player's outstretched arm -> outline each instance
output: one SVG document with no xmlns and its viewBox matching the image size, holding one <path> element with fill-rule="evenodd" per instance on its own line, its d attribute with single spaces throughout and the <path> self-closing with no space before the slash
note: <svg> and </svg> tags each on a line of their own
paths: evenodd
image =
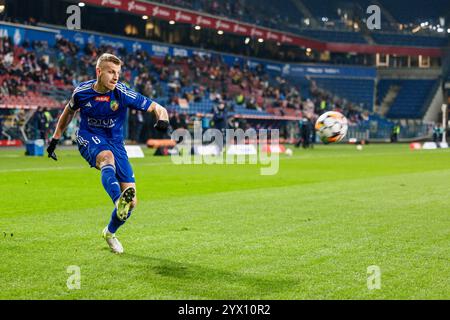
<svg viewBox="0 0 450 320">
<path fill-rule="evenodd" d="M 148 112 L 154 112 L 156 116 L 157 121 L 155 125 L 155 128 L 160 131 L 166 132 L 169 126 L 169 118 L 167 110 L 156 102 L 152 102 L 148 110 Z"/>
<path fill-rule="evenodd" d="M 62 135 L 65 131 L 72 120 L 76 112 L 77 111 L 74 111 L 67 105 L 64 110 L 59 119 L 58 120 L 56 128 L 51 141 L 47 149 L 48 157 L 53 159 L 57 162 L 57 157 L 55 153 L 55 150 L 58 143 Z"/>
</svg>

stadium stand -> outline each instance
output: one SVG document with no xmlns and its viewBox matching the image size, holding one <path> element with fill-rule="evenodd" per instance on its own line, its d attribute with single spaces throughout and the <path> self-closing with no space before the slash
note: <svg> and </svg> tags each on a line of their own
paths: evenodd
<svg viewBox="0 0 450 320">
<path fill-rule="evenodd" d="M 216 15 L 271 28 L 290 32 L 319 40 L 330 42 L 353 43 L 367 43 L 367 39 L 363 36 L 364 30 L 362 17 L 367 15 L 366 10 L 368 6 L 376 4 L 368 0 L 350 0 L 342 1 L 324 0 L 320 1 L 310 0 L 287 0 L 277 1 L 275 6 L 271 0 L 242 0 L 227 2 L 199 0 L 195 1 L 173 0 L 159 0 L 158 2 Z M 449 12 L 450 6 L 447 0 L 432 0 L 424 10 L 418 9 L 423 7 L 420 0 L 414 0 L 413 3 L 408 3 L 408 8 L 414 8 L 414 15 L 404 8 L 404 3 L 392 1 L 383 0 L 376 3 L 381 6 L 381 18 L 383 32 L 390 31 L 392 33 L 369 32 L 365 36 L 372 37 L 375 43 L 389 45 L 435 47 L 440 47 L 448 44 L 448 39 L 444 34 L 422 27 L 417 34 L 411 32 L 418 24 L 427 21 L 435 24 L 439 24 L 439 18 Z M 312 16 L 306 18 L 295 2 L 300 2 L 306 6 Z M 319 24 L 305 23 L 305 18 L 315 19 Z M 273 12 L 270 16 L 264 15 L 266 11 Z M 358 28 L 354 29 L 354 22 L 358 22 Z"/>
<path fill-rule="evenodd" d="M 308 29 L 302 29 L 298 34 L 311 38 L 328 42 L 349 43 L 360 43 L 364 44 L 368 42 L 365 39 L 361 34 L 357 32 L 345 31 L 332 31 L 328 30 Z"/>
<path fill-rule="evenodd" d="M 370 111 L 374 110 L 373 109 L 374 80 L 361 79 L 339 78 L 329 78 L 315 77 L 311 78 L 316 82 L 317 86 L 327 90 L 335 95 L 348 100 L 358 105 L 363 109 Z"/>
<path fill-rule="evenodd" d="M 21 46 L 13 46 L 11 38 L 0 39 L 0 107 L 33 109 L 41 106 L 59 111 L 65 105 L 73 87 L 80 82 L 95 77 L 93 65 L 102 52 L 113 52 L 124 59 L 123 79 L 129 86 L 167 106 L 174 114 L 183 114 L 188 117 L 209 114 L 218 101 L 225 100 L 229 109 L 229 114 L 256 119 L 299 119 L 306 116 L 313 118 L 326 110 L 339 110 L 346 114 L 352 123 L 362 123 L 370 117 L 375 118 L 373 105 L 380 105 L 392 86 L 399 87 L 398 93 L 387 111 L 387 117 L 394 119 L 420 119 L 424 114 L 425 103 L 436 84 L 436 80 L 405 80 L 381 79 L 375 89 L 375 81 L 364 77 L 336 76 L 285 77 L 269 73 L 262 67 L 250 67 L 225 63 L 220 53 L 209 57 L 198 55 L 189 58 L 155 57 L 142 50 L 132 52 L 107 46 L 96 47 L 91 42 L 81 46 L 60 36 L 55 47 L 50 47 L 45 43 L 24 41 Z M 342 51 L 321 52 L 316 48 L 312 50 L 299 45 L 294 49 L 288 47 L 286 57 L 291 58 L 300 52 L 304 60 L 287 60 L 282 62 L 299 61 L 317 62 L 322 61 L 332 64 L 366 64 L 374 66 L 375 54 L 364 51 L 368 46 L 375 45 L 425 48 L 423 52 L 435 52 L 449 44 L 448 34 L 440 35 L 428 28 L 421 29 L 414 35 L 410 29 L 423 21 L 438 21 L 442 11 L 450 6 L 445 2 L 436 0 L 414 21 L 408 18 L 397 4 L 384 0 L 376 2 L 382 6 L 383 32 L 370 32 L 364 27 L 354 27 L 354 23 L 363 26 L 364 20 L 354 18 L 365 14 L 365 8 L 372 3 L 368 0 L 323 1 L 303 0 L 283 0 L 276 2 L 265 0 L 208 1 L 162 0 L 157 2 L 280 30 L 290 31 L 296 35 L 321 41 L 323 45 L 332 44 L 335 48 L 345 44 L 349 48 L 356 48 L 361 45 L 362 51 Z M 275 42 L 272 49 L 265 40 L 263 46 L 256 43 L 255 50 L 264 51 L 277 50 Z M 433 67 L 441 65 L 441 57 L 430 55 L 434 61 L 429 64 Z M 418 67 L 417 59 L 409 56 L 407 66 Z M 409 24 L 401 31 L 395 28 L 399 22 Z M 380 115 L 379 122 L 389 122 Z M 305 23 L 314 19 L 320 24 Z M 394 29 L 384 28 L 388 24 L 394 25 Z M 393 53 L 391 61 L 397 58 Z M 219 40 L 217 46 L 222 46 Z"/>
<path fill-rule="evenodd" d="M 160 99 L 160 101 L 179 112 L 186 111 L 193 113 L 208 113 L 212 108 L 214 99 L 218 95 L 228 100 L 236 113 L 249 115 L 270 116 L 265 110 L 280 108 L 279 115 L 301 115 L 302 105 L 299 91 L 284 79 L 271 77 L 261 69 L 252 70 L 238 66 L 229 66 L 221 61 L 197 56 L 193 59 L 181 58 L 151 58 L 145 51 L 125 55 L 124 79 L 132 86 L 147 96 Z M 3 104 L 61 107 L 62 103 L 70 94 L 70 90 L 76 83 L 94 76 L 92 66 L 96 58 L 101 52 L 114 50 L 106 47 L 96 48 L 89 44 L 82 50 L 61 37 L 54 48 L 39 48 L 39 55 L 46 55 L 56 62 L 57 67 L 50 68 L 48 63 L 41 59 L 36 63 L 37 58 L 33 52 L 29 52 L 24 48 L 17 48 L 13 56 L 17 63 L 14 68 L 2 65 L 2 73 L 6 79 L 2 87 L 5 87 L 5 96 L 2 100 Z M 180 98 L 187 102 L 182 108 L 179 103 Z M 304 82 L 302 91 L 308 90 Z M 41 82 L 51 83 L 45 87 Z M 75 75 L 68 70 L 76 70 Z M 26 91 L 29 96 L 23 96 Z"/>
<path fill-rule="evenodd" d="M 94 77 L 93 66 L 96 59 L 102 52 L 110 52 L 118 54 L 124 58 L 123 77 L 124 81 L 141 93 L 156 100 L 167 107 L 170 111 L 194 116 L 198 114 L 210 114 L 217 100 L 226 100 L 230 115 L 238 115 L 258 119 L 270 119 L 276 117 L 316 117 L 318 112 L 335 109 L 346 113 L 353 124 L 364 118 L 354 105 L 335 96 L 322 88 L 311 88 L 313 83 L 305 78 L 292 83 L 287 79 L 266 73 L 261 66 L 251 69 L 246 66 L 228 65 L 216 57 L 208 57 L 197 55 L 192 58 L 170 57 L 161 58 L 151 57 L 144 50 L 131 53 L 103 46 L 98 48 L 89 43 L 82 49 L 63 38 L 59 38 L 54 48 L 48 48 L 44 43 L 26 43 L 21 47 L 13 46 L 10 38 L 2 38 L 0 42 L 0 74 L 2 78 L 0 105 L 23 109 L 43 107 L 61 109 L 68 99 L 74 86 L 78 83 Z M 4 62 L 12 59 L 13 63 Z"/>
<path fill-rule="evenodd" d="M 157 2 L 215 15 L 229 18 L 258 25 L 276 29 L 292 29 L 297 30 L 300 26 L 300 22 L 302 17 L 301 13 L 290 0 L 280 0 L 276 2 L 269 0 L 248 0 L 220 1 L 216 0 L 212 1 L 204 0 L 187 1 L 181 0 L 160 0 L 155 2 Z M 267 15 L 268 11 L 272 14 Z"/>
<path fill-rule="evenodd" d="M 405 1 L 394 1 L 384 0 L 380 1 L 385 9 L 389 10 L 390 13 L 395 17 L 397 21 L 403 23 L 432 21 L 437 22 L 439 21 L 439 17 L 448 14 L 450 7 L 450 3 L 446 0 L 435 0 L 427 1 L 427 5 L 422 5 L 425 3 L 421 0 L 407 0 L 407 11 L 405 8 Z"/>
<path fill-rule="evenodd" d="M 378 81 L 377 86 L 376 103 L 377 105 L 381 105 L 383 101 L 391 87 L 396 85 L 389 80 L 383 79 Z"/>
<path fill-rule="evenodd" d="M 307 7 L 310 11 L 313 16 L 314 17 L 318 19 L 325 18 L 331 19 L 334 20 L 338 20 L 340 19 L 340 15 L 338 13 L 338 7 L 340 7 L 336 5 L 336 1 L 330 0 L 314 1 L 316 0 L 302 0 L 303 2 Z"/>
<path fill-rule="evenodd" d="M 424 105 L 430 93 L 437 82 L 437 80 L 405 80 L 385 79 L 380 81 L 382 88 L 390 87 L 392 84 L 401 87 L 386 116 L 390 118 L 413 119 L 417 119 L 422 117 L 424 113 Z"/>
<path fill-rule="evenodd" d="M 404 34 L 388 33 L 374 33 L 370 35 L 376 43 L 386 45 L 406 46 L 425 47 L 442 47 L 447 45 L 449 41 L 448 37 L 443 36 L 439 37 L 435 36 L 413 36 Z"/>
</svg>

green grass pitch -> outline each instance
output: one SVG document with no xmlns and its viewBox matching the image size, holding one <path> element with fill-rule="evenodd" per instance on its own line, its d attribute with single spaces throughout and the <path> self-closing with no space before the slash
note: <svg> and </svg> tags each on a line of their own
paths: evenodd
<svg viewBox="0 0 450 320">
<path fill-rule="evenodd" d="M 152 157 L 152 150 L 146 150 L 147 158 L 131 160 L 137 179 L 138 208 L 118 234 L 126 253 L 118 256 L 111 253 L 100 235 L 109 220 L 112 204 L 101 185 L 99 172 L 89 167 L 76 150 L 58 150 L 59 162 L 42 157 L 25 157 L 22 150 L 0 150 L 0 299 L 344 299 L 448 299 L 450 295 L 450 217 L 449 212 L 450 150 L 410 151 L 407 145 L 367 145 L 362 152 L 349 145 L 319 146 L 307 151 L 296 149 L 292 157 L 281 155 L 279 174 L 261 177 L 259 165 L 173 165 L 169 158 Z M 70 265 L 80 266 L 81 289 L 69 290 L 66 283 L 71 274 L 66 271 Z M 380 289 L 368 290 L 368 267 L 375 265 L 381 269 Z"/>
</svg>

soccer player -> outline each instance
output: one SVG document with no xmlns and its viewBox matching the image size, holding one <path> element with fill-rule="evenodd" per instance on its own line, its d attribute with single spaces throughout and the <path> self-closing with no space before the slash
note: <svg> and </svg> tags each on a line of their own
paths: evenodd
<svg viewBox="0 0 450 320">
<path fill-rule="evenodd" d="M 119 227 L 123 225 L 137 204 L 135 178 L 124 147 L 123 136 L 123 126 L 128 108 L 155 113 L 157 121 L 155 126 L 157 130 L 166 131 L 169 124 L 169 120 L 167 110 L 157 103 L 128 88 L 119 81 L 122 63 L 120 59 L 114 55 L 105 53 L 98 58 L 96 69 L 96 79 L 80 83 L 74 91 L 70 100 L 59 119 L 51 141 L 47 149 L 48 156 L 57 161 L 55 150 L 59 140 L 78 110 L 81 118 L 79 129 L 77 133 L 77 141 L 79 152 L 90 165 L 101 171 L 101 180 L 104 188 L 115 205 L 109 224 L 104 228 L 102 235 L 113 252 L 119 254 L 123 253 L 123 247 L 115 235 Z"/>
</svg>

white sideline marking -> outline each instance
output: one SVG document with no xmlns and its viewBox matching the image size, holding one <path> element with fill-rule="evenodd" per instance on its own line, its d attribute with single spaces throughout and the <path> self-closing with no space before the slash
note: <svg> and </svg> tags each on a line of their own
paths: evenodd
<svg viewBox="0 0 450 320">
<path fill-rule="evenodd" d="M 39 168 L 32 168 L 12 169 L 2 169 L 1 168 L 0 173 L 16 172 L 20 172 L 39 171 L 44 171 L 61 170 L 65 170 L 80 169 L 84 167 L 41 167 Z"/>
<path fill-rule="evenodd" d="M 316 159 L 333 158 L 347 158 L 354 157 L 357 153 L 358 157 L 381 156 L 397 155 L 401 155 L 401 153 L 395 152 L 366 153 L 363 154 L 354 152 L 354 154 L 336 154 L 331 156 L 329 155 L 305 154 L 302 154 L 289 157 L 284 157 L 281 161 L 292 160 Z M 0 173 L 19 172 L 45 171 L 60 170 L 73 170 L 89 168 L 89 166 L 76 166 L 71 167 L 47 167 L 31 168 L 9 169 L 0 169 Z M 159 163 L 149 163 L 139 164 L 138 167 L 145 166 L 155 166 L 172 165 L 172 162 L 163 162 Z M 188 165 L 194 165 L 192 164 L 185 164 Z"/>
<path fill-rule="evenodd" d="M 19 172 L 23 172 L 44 171 L 64 170 L 68 170 L 88 169 L 91 167 L 87 166 L 74 166 L 70 167 L 48 167 L 30 168 L 10 169 L 0 169 L 0 173 Z M 166 163 L 154 163 L 140 164 L 139 167 L 144 166 L 159 166 L 173 164 L 170 162 Z"/>
</svg>

